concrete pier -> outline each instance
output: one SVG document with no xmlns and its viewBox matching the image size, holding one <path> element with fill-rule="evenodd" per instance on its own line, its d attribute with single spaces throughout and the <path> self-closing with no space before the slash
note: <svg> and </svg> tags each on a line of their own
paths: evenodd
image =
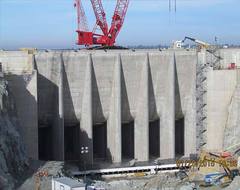
<svg viewBox="0 0 240 190">
<path fill-rule="evenodd" d="M 81 159 L 82 160 L 87 160 L 90 162 L 88 163 L 93 163 L 93 131 L 92 133 L 93 125 L 93 113 L 92 108 L 93 110 L 92 103 L 92 76 L 92 70 L 93 65 L 92 58 L 91 54 L 89 54 L 85 72 L 85 76 L 84 87 L 82 102 L 81 116 L 80 123 L 80 145 L 79 149 L 84 150 L 84 147 L 90 151 L 88 152 L 82 152 Z"/>
<path fill-rule="evenodd" d="M 108 158 L 110 158 L 112 162 L 116 163 L 120 163 L 122 160 L 122 146 L 121 142 L 122 134 L 121 127 L 122 123 L 121 110 L 121 81 L 122 79 L 121 74 L 122 76 L 121 69 L 121 63 L 122 65 L 121 56 L 117 54 L 117 60 L 114 66 L 114 74 L 112 86 L 111 102 L 108 121 L 107 124 L 107 138 Z"/>
<path fill-rule="evenodd" d="M 161 97 L 159 109 L 160 109 L 159 113 L 160 119 L 160 157 L 163 158 L 174 158 L 175 156 L 175 102 L 175 69 L 176 65 L 175 61 L 175 56 L 172 52 L 169 57 L 165 57 L 165 59 L 163 63 L 162 61 L 163 67 L 161 68 L 162 72 L 161 71 L 160 75 L 161 78 L 159 80 L 164 82 L 163 85 L 164 85 L 162 89 L 158 89 L 160 90 L 160 97 Z M 167 73 L 163 73 L 164 70 Z"/>
<path fill-rule="evenodd" d="M 139 86 L 138 87 L 136 97 L 136 112 L 134 126 L 134 152 L 134 157 L 139 161 L 147 161 L 149 158 L 149 93 L 148 87 L 149 82 L 148 77 L 149 79 L 149 55 L 147 54 L 145 59 L 141 66 Z"/>
</svg>

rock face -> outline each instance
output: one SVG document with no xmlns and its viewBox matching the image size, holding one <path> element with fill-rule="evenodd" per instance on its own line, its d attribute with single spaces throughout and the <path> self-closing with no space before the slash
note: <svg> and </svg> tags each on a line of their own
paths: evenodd
<svg viewBox="0 0 240 190">
<path fill-rule="evenodd" d="M 17 179 L 20 179 L 27 164 L 27 159 L 21 140 L 20 136 L 18 132 L 18 124 L 15 106 L 11 97 L 11 92 L 9 92 L 7 82 L 2 76 L 0 79 L 0 189 L 6 190 L 15 189 L 17 184 Z"/>
</svg>

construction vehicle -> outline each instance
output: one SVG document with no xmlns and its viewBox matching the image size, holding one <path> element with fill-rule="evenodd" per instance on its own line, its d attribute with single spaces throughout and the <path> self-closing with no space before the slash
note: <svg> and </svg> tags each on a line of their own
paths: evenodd
<svg viewBox="0 0 240 190">
<path fill-rule="evenodd" d="M 117 3 L 115 9 L 110 28 L 108 28 L 108 25 L 106 19 L 106 14 L 104 11 L 102 4 L 102 0 L 90 0 L 93 8 L 96 19 L 96 24 L 93 30 L 91 31 L 88 30 L 87 21 L 84 10 L 81 0 L 75 0 L 75 4 L 74 5 L 77 9 L 77 16 L 78 28 L 76 32 L 78 33 L 78 37 L 77 44 L 80 45 L 90 46 L 95 45 L 110 46 L 114 46 L 117 37 L 123 25 L 127 10 L 129 4 L 129 0 L 117 0 Z M 101 30 L 101 33 L 96 33 L 97 28 Z"/>
<path fill-rule="evenodd" d="M 215 167 L 215 164 L 218 164 L 224 171 L 222 172 L 218 171 L 220 172 L 208 173 L 206 176 L 205 174 L 204 183 L 202 186 L 206 186 L 219 185 L 223 187 L 229 185 L 235 177 L 240 175 L 239 170 L 237 167 L 237 161 L 231 154 L 227 152 L 220 153 L 216 153 L 204 152 L 205 151 L 201 152 L 199 160 L 202 162 L 200 163 L 207 163 Z M 200 165 L 198 169 L 201 167 Z"/>
<path fill-rule="evenodd" d="M 193 38 L 189 37 L 185 37 L 183 41 L 182 39 L 182 43 L 183 43 L 187 40 L 189 40 L 195 42 L 198 46 L 197 45 L 197 50 L 200 51 L 203 49 L 211 55 L 213 56 L 212 63 L 209 65 L 211 66 L 215 69 L 219 69 L 220 67 L 220 60 L 224 59 L 220 56 L 219 49 L 220 48 L 216 45 L 212 45 L 206 42 Z"/>
<path fill-rule="evenodd" d="M 210 47 L 210 44 L 197 39 L 189 37 L 185 37 L 183 41 L 182 39 L 182 43 L 184 43 L 187 39 L 192 41 L 199 45 L 201 49 L 202 48 L 206 48 L 205 49 Z"/>
</svg>

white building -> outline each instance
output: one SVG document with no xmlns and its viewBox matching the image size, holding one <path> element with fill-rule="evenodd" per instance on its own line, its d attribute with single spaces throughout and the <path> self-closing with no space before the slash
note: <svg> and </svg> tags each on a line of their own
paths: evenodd
<svg viewBox="0 0 240 190">
<path fill-rule="evenodd" d="M 59 178 L 53 178 L 52 181 L 52 190 L 85 190 L 85 184 L 79 182 L 70 178 L 66 177 L 61 177 Z"/>
<path fill-rule="evenodd" d="M 173 49 L 181 49 L 183 44 L 182 41 L 175 41 L 173 44 Z"/>
</svg>

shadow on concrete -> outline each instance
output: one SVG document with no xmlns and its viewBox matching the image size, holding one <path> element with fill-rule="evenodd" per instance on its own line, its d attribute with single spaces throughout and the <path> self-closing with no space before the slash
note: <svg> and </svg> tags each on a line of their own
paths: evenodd
<svg viewBox="0 0 240 190">
<path fill-rule="evenodd" d="M 70 86 L 69 81 L 68 79 L 72 77 L 73 76 L 69 76 L 68 78 L 66 71 L 65 64 L 63 64 L 63 84 L 64 88 L 63 92 L 64 98 L 64 120 L 66 124 L 70 126 L 74 126 L 78 124 L 79 122 L 79 118 L 77 118 L 75 111 L 73 102 L 73 98 L 71 94 Z"/>
<path fill-rule="evenodd" d="M 89 137 L 86 132 L 81 130 L 80 132 L 81 136 L 80 137 L 81 141 L 79 149 L 80 148 L 86 146 L 88 146 L 89 152 L 87 153 L 80 153 L 80 157 L 79 160 L 73 163 L 77 164 L 80 171 L 86 170 L 97 169 L 107 167 L 112 163 L 112 156 L 110 151 L 107 147 L 107 140 L 106 133 L 103 137 L 102 134 L 97 134 L 100 136 L 94 138 L 95 135 L 93 133 L 93 139 L 89 138 Z M 95 129 L 96 131 L 96 128 L 106 128 L 106 126 L 102 126 L 102 127 L 97 126 Z M 100 141 L 104 139 L 105 142 Z M 99 132 L 97 131 L 93 132 L 94 133 Z"/>
<path fill-rule="evenodd" d="M 60 122 L 64 123 L 64 144 L 65 160 L 78 160 L 80 157 L 80 141 L 80 125 L 75 114 L 72 98 L 70 91 L 69 83 L 67 77 L 64 64 L 63 65 L 63 91 L 64 99 L 63 103 L 65 108 L 64 113 L 67 113 L 67 117 L 71 116 L 71 119 L 64 119 L 64 122 L 59 116 L 59 87 L 54 83 L 41 74 L 38 74 L 38 97 L 39 129 L 40 133 L 39 140 L 39 144 L 40 150 L 39 155 L 41 160 L 59 160 L 53 153 L 55 148 L 57 149 L 56 143 L 62 139 L 57 139 L 58 133 L 57 129 Z"/>
<path fill-rule="evenodd" d="M 77 162 L 82 161 L 91 162 L 92 152 L 92 147 L 93 139 L 89 138 L 85 131 L 80 128 L 80 122 L 76 115 L 73 102 L 73 98 L 71 94 L 69 82 L 65 66 L 63 63 L 63 91 L 64 99 L 63 97 L 64 111 L 64 152 L 66 161 L 72 161 Z M 40 87 L 38 88 L 39 100 L 39 111 L 40 115 L 39 120 L 40 125 L 49 126 L 53 129 L 60 121 L 59 115 L 58 96 L 59 98 L 58 91 L 59 91 L 58 86 L 44 76 L 40 74 L 38 76 L 38 82 Z M 55 144 L 54 137 L 58 133 L 56 130 L 52 130 L 52 139 L 51 146 L 49 143 L 45 142 L 51 150 L 54 148 L 54 142 Z M 81 154 L 81 147 L 88 147 L 89 151 L 88 155 Z M 57 160 L 57 158 L 51 155 L 43 160 Z M 44 136 L 47 136 L 46 132 Z"/>
<path fill-rule="evenodd" d="M 53 77 L 56 77 L 54 82 L 50 79 L 46 78 L 43 73 L 37 73 L 37 82 L 38 86 L 37 90 L 38 96 L 38 100 L 37 104 L 38 108 L 38 120 L 39 158 L 42 160 L 59 160 L 53 155 L 54 149 L 57 151 L 56 140 L 57 129 L 60 122 L 63 122 L 59 116 L 59 98 L 58 75 L 59 73 L 52 73 Z M 63 64 L 63 82 L 64 90 L 63 88 L 64 96 L 64 115 L 67 115 L 64 119 L 64 131 L 65 129 L 64 138 L 65 160 L 70 160 L 75 162 L 82 163 L 86 162 L 82 168 L 94 168 L 92 167 L 98 168 L 102 163 L 92 164 L 93 154 L 93 149 L 94 139 L 90 138 L 87 133 L 80 128 L 80 122 L 76 115 L 74 108 L 73 101 L 70 89 L 70 86 L 65 66 L 62 59 L 62 62 L 59 64 Z M 92 80 L 93 84 L 92 88 L 93 94 L 93 119 L 93 123 L 96 123 L 96 121 L 106 122 L 104 116 L 95 74 L 93 67 L 92 68 Z M 22 78 L 12 78 L 17 85 L 14 87 L 27 92 L 24 92 L 24 96 L 29 104 L 36 104 L 36 102 L 30 93 L 26 94 L 28 92 Z M 112 160 L 112 156 L 109 150 L 105 147 L 105 158 L 107 154 L 108 156 L 104 161 L 108 162 Z M 81 147 L 89 147 L 89 153 L 85 155 L 81 153 Z M 37 61 L 34 56 L 33 63 L 33 67 L 38 71 L 38 66 Z M 55 59 L 53 64 L 57 72 L 59 72 L 58 69 L 59 63 L 55 62 L 58 59 Z M 64 56 L 66 64 L 68 62 L 67 57 Z M 15 93 L 16 97 L 20 94 Z M 97 140 L 96 146 L 99 142 Z"/>
<path fill-rule="evenodd" d="M 36 103 L 35 97 L 27 90 L 27 85 L 30 80 L 31 80 L 32 76 L 32 74 L 15 75 L 16 74 L 9 74 L 4 76 L 7 78 L 10 93 L 8 94 L 12 94 L 16 107 L 17 114 L 20 124 L 18 129 L 21 135 L 24 135 L 24 131 L 25 123 L 27 122 L 26 120 L 34 122 L 34 118 L 30 118 L 28 117 L 33 115 L 31 114 L 36 114 L 31 112 L 34 110 L 31 110 L 32 106 L 36 106 L 37 101 Z"/>
<path fill-rule="evenodd" d="M 179 78 L 178 74 L 177 69 L 176 59 L 174 55 L 174 65 L 175 81 L 175 119 L 177 120 L 183 117 L 183 113 L 182 109 L 181 100 L 180 89 L 179 82 Z"/>
<path fill-rule="evenodd" d="M 96 78 L 96 76 L 95 71 L 93 66 L 92 69 L 92 94 L 93 102 L 92 104 L 93 108 L 92 106 L 93 114 L 93 123 L 102 123 L 106 122 L 106 118 L 104 117 L 102 105 L 100 97 L 99 90 Z"/>
<path fill-rule="evenodd" d="M 130 111 L 130 107 L 128 97 L 126 85 L 126 82 L 123 70 L 122 65 L 120 65 L 121 73 L 121 80 L 122 78 L 121 83 L 121 109 L 122 121 L 125 122 L 129 122 L 134 120 L 132 116 Z"/>
<path fill-rule="evenodd" d="M 64 111 L 71 115 L 65 115 L 70 118 L 65 119 L 65 158 L 72 161 L 76 162 L 80 170 L 96 168 L 99 168 L 102 163 L 107 163 L 113 159 L 110 152 L 107 148 L 107 131 L 106 120 L 103 113 L 103 110 L 100 98 L 99 89 L 97 83 L 95 72 L 93 66 L 91 66 L 92 80 L 92 96 L 93 124 L 92 128 L 93 132 L 93 138 L 90 138 L 86 132 L 80 128 L 80 122 L 76 115 L 70 90 L 70 86 L 65 66 L 64 66 L 63 70 L 64 86 L 64 104 L 66 109 Z M 65 56 L 65 63 L 68 63 L 68 60 Z M 88 150 L 86 153 L 86 146 Z M 98 125 L 94 124 L 98 122 Z"/>
<path fill-rule="evenodd" d="M 70 89 L 70 86 L 66 71 L 65 65 L 63 62 L 63 84 L 64 90 L 63 88 L 64 102 L 64 144 L 65 160 L 76 160 L 80 159 L 81 154 L 80 145 L 81 136 L 82 136 L 80 128 L 80 122 L 76 115 L 76 113 L 74 107 L 73 100 Z M 67 58 L 66 63 L 68 63 L 68 59 Z"/>
<path fill-rule="evenodd" d="M 64 114 L 65 118 L 64 123 L 65 127 L 65 160 L 72 161 L 77 164 L 80 170 L 89 169 L 93 167 L 93 156 L 94 151 L 93 147 L 94 143 L 94 139 L 90 138 L 86 132 L 81 128 L 79 119 L 76 115 L 73 102 L 73 98 L 71 94 L 70 85 L 68 77 L 64 63 L 63 71 L 64 91 Z M 91 67 L 92 71 L 93 94 L 96 94 L 95 100 L 96 98 L 97 105 L 93 102 L 92 107 L 93 105 L 93 115 L 96 107 L 100 108 L 96 115 L 100 113 L 103 119 L 103 113 L 95 76 L 93 72 L 93 67 Z M 67 57 L 63 57 L 65 58 L 65 64 L 70 64 Z M 94 127 L 92 125 L 92 130 Z M 93 98 L 94 101 L 94 95 Z M 94 114 L 93 117 L 94 119 Z M 86 149 L 87 146 L 87 151 Z"/>
<path fill-rule="evenodd" d="M 179 83 L 179 78 L 177 70 L 177 67 L 176 58 L 174 54 L 174 64 L 175 82 L 175 153 L 176 157 L 183 156 L 184 154 L 184 129 L 185 131 L 184 122 L 184 116 L 181 103 L 181 97 Z"/>
<path fill-rule="evenodd" d="M 181 156 L 185 155 L 184 154 L 184 117 L 175 121 L 175 153 L 176 157 Z"/>
<path fill-rule="evenodd" d="M 121 126 L 122 132 L 122 158 L 127 160 L 135 158 L 134 157 L 134 126 L 134 121 L 132 121 L 128 123 L 122 123 L 122 128 Z"/>
<path fill-rule="evenodd" d="M 161 120 L 157 119 L 156 120 L 149 122 L 149 156 L 151 159 L 154 158 L 159 158 L 160 156 L 160 121 Z"/>
<path fill-rule="evenodd" d="M 10 147 L 7 155 L 7 159 L 8 171 L 14 178 L 16 183 L 16 187 L 21 186 L 25 180 L 31 176 L 35 171 L 30 170 L 27 162 L 26 148 L 29 144 L 29 138 L 31 138 L 32 144 L 37 143 L 37 139 L 34 138 L 38 133 L 38 129 L 31 125 L 33 123 L 37 123 L 36 111 L 32 110 L 37 108 L 36 105 L 37 103 L 35 98 L 27 89 L 27 83 L 32 79 L 32 74 L 15 75 L 10 73 L 4 76 L 8 82 L 8 97 L 3 98 L 3 107 L 8 109 L 6 113 L 10 120 L 4 125 L 12 125 L 16 126 L 16 130 L 19 132 L 19 136 L 11 129 L 8 140 L 13 140 L 11 146 L 14 143 L 20 143 Z M 4 109 L 3 112 L 3 116 L 2 120 L 5 120 Z M 14 134 L 17 136 L 10 136 Z"/>
<path fill-rule="evenodd" d="M 148 67 L 149 79 L 148 83 L 149 85 L 149 90 L 148 88 L 149 92 L 149 120 L 152 121 L 159 119 L 159 117 L 157 113 L 156 101 L 156 97 L 155 96 L 153 84 L 152 73 L 150 67 Z"/>
<path fill-rule="evenodd" d="M 130 160 L 134 158 L 134 119 L 131 113 L 130 108 L 129 100 L 126 86 L 126 82 L 123 70 L 122 64 L 120 64 L 120 66 L 121 72 L 120 70 L 121 76 L 121 109 L 122 123 L 121 127 L 122 135 L 121 144 L 122 142 L 122 159 L 125 160 Z"/>
<path fill-rule="evenodd" d="M 54 147 L 54 128 L 56 116 L 58 112 L 58 86 L 40 74 L 38 74 L 37 78 L 38 82 L 38 86 L 37 90 L 38 96 L 38 126 L 39 136 L 38 134 L 39 142 L 38 144 L 39 148 L 39 159 L 42 160 L 54 160 L 54 153 L 53 155 Z"/>
<path fill-rule="evenodd" d="M 95 160 L 103 161 L 106 160 L 107 156 L 107 151 L 106 153 L 107 145 L 107 122 L 105 122 L 100 124 L 94 125 L 93 126 L 93 156 Z"/>
<path fill-rule="evenodd" d="M 103 109 L 100 97 L 99 88 L 97 82 L 96 75 L 93 65 L 92 68 L 92 100 L 93 120 L 93 131 L 92 148 L 94 165 L 91 166 L 94 168 L 98 168 L 102 165 L 108 164 L 112 162 L 112 156 L 110 151 L 107 147 L 107 122 L 103 112 Z"/>
<path fill-rule="evenodd" d="M 15 107 L 18 119 L 17 119 L 19 124 L 17 129 L 20 133 L 21 138 L 24 143 L 24 145 L 27 149 L 25 150 L 30 152 L 29 153 L 35 155 L 32 157 L 36 158 L 38 154 L 39 153 L 34 153 L 35 149 L 35 147 L 37 152 L 38 140 L 34 138 L 38 135 L 37 122 L 37 103 L 35 97 L 31 94 L 27 88 L 28 83 L 32 80 L 33 74 L 29 73 L 29 74 L 25 73 L 27 74 L 18 75 L 12 74 L 5 75 L 6 79 L 7 79 L 10 92 L 9 94 L 12 94 L 16 107 Z M 11 117 L 11 113 L 7 113 L 10 115 Z"/>
<path fill-rule="evenodd" d="M 158 158 L 160 155 L 160 122 L 159 117 L 157 111 L 156 103 L 156 99 L 154 91 L 153 83 L 152 74 L 150 67 L 148 67 L 149 71 L 148 70 L 149 76 L 149 158 Z"/>
</svg>

